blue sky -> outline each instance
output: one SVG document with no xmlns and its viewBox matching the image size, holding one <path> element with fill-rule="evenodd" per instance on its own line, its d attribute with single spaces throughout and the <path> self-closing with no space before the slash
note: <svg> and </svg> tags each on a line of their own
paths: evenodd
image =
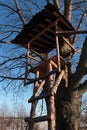
<svg viewBox="0 0 87 130">
<path fill-rule="evenodd" d="M 17 89 L 14 90 L 7 88 L 7 90 L 5 91 L 1 88 L 5 88 L 7 84 L 7 81 L 3 81 L 5 82 L 1 82 L 0 85 L 0 97 L 1 95 L 0 104 L 0 109 L 2 109 L 2 107 L 5 103 L 6 104 L 8 108 L 12 111 L 12 110 L 14 107 L 15 106 L 20 106 L 22 103 L 27 110 L 29 113 L 30 105 L 28 102 L 28 100 L 32 95 L 32 85 L 25 87 L 22 85 L 19 92 L 18 91 Z M 26 50 L 24 48 L 23 50 L 18 48 L 16 51 L 16 54 L 13 48 L 17 47 L 14 45 L 9 45 L 1 44 L 0 47 L 0 55 L 5 56 L 3 57 L 9 56 L 11 55 L 11 58 L 22 54 L 25 54 Z M 8 17 L 8 13 L 12 10 L 9 10 L 5 11 L 6 8 L 2 7 L 2 9 L 0 6 L 0 14 L 1 18 L 0 20 L 0 24 L 9 24 L 13 23 L 14 25 L 15 19 L 12 15 L 10 15 Z M 0 0 L 0 2 L 4 3 L 2 2 L 6 3 L 4 4 L 8 3 L 8 5 L 14 7 L 14 9 L 15 9 L 13 0 Z M 34 9 L 31 3 L 30 1 L 31 9 L 33 8 L 33 14 L 38 11 L 37 8 L 34 7 Z M 40 6 L 44 7 L 42 6 L 46 3 L 42 2 L 40 1 L 42 0 L 38 0 L 39 4 L 40 2 Z M 23 7 L 22 1 L 21 3 L 20 1 L 20 6 L 24 8 L 22 9 L 25 9 L 27 5 Z M 15 36 L 15 32 L 11 37 L 12 40 Z M 1 25 L 0 28 L 1 30 L 0 31 L 6 28 L 4 26 L 3 29 Z M 5 59 L 0 57 L 0 62 L 4 60 Z M 12 83 L 10 86 L 11 89 L 11 85 L 13 87 L 15 84 Z M 19 20 L 18 19 L 18 15 L 17 17 L 16 15 L 16 20 Z M 17 71 L 17 69 L 14 73 L 15 76 Z M 28 13 L 27 16 L 28 17 L 30 17 Z M 8 71 L 8 69 L 6 73 L 10 73 Z M 0 39 L 3 35 L 1 36 L 0 34 Z M 18 21 L 17 22 L 17 24 L 19 24 L 21 23 L 18 23 Z M 11 64 L 9 63 L 8 63 L 9 65 Z M 4 70 L 3 73 L 5 73 Z M 17 87 L 17 82 L 16 85 Z M 8 40 L 10 40 L 9 38 Z M 11 51 L 12 48 L 12 52 Z M 16 26 L 16 23 L 15 24 Z M 8 29 L 9 31 L 9 28 Z M 11 54 L 12 53 L 12 56 Z"/>
<path fill-rule="evenodd" d="M 28 92 L 21 92 L 21 95 L 20 93 L 16 94 L 12 91 L 11 93 L 11 91 L 7 92 L 2 89 L 0 89 L 0 98 L 1 96 L 0 101 L 0 110 L 1 114 L 3 112 L 1 111 L 3 106 L 6 105 L 6 106 L 9 110 L 11 113 L 12 115 L 14 110 L 16 113 L 16 109 L 19 109 L 17 108 L 21 109 L 21 105 L 23 105 L 23 106 L 26 110 L 27 113 L 29 113 L 30 105 L 28 102 L 28 100 L 31 96 L 31 92 L 27 91 Z"/>
</svg>

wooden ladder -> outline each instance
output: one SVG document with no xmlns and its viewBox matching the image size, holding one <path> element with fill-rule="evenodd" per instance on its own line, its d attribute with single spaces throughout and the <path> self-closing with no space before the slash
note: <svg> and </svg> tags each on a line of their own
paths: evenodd
<svg viewBox="0 0 87 130">
<path fill-rule="evenodd" d="M 28 101 L 30 104 L 31 102 L 31 110 L 30 117 L 26 117 L 24 121 L 29 123 L 29 129 L 27 130 L 33 130 L 33 125 L 35 122 L 39 122 L 48 121 L 48 130 L 55 130 L 55 95 L 57 91 L 59 85 L 63 76 L 65 71 L 64 70 L 65 66 L 68 65 L 68 62 L 60 56 L 61 70 L 59 73 L 57 78 L 56 81 L 54 81 L 53 76 L 55 73 L 58 73 L 57 62 L 57 57 L 56 55 L 46 61 L 41 63 L 37 66 L 33 68 L 31 68 L 29 72 L 35 73 L 35 79 L 31 81 L 26 83 L 26 85 L 29 84 L 34 83 L 33 95 Z M 47 115 L 38 117 L 35 117 L 35 109 L 37 105 L 38 101 L 39 100 L 44 98 L 47 99 Z M 47 84 L 48 82 L 49 86 L 47 86 L 47 90 L 49 90 L 45 93 L 39 94 L 40 92 L 43 88 L 46 82 Z M 38 82 L 42 81 L 41 82 L 41 83 Z"/>
<path fill-rule="evenodd" d="M 55 130 L 56 124 L 55 119 L 56 121 L 55 110 L 55 96 L 60 83 L 63 76 L 65 72 L 65 67 L 68 66 L 69 66 L 69 62 L 68 62 L 62 57 L 60 55 L 58 36 L 56 34 L 56 55 L 50 58 L 44 62 L 39 61 L 39 60 L 28 55 L 26 56 L 28 57 L 39 62 L 40 64 L 35 67 L 31 68 L 29 71 L 30 72 L 35 73 L 35 79 L 34 79 L 30 81 L 26 82 L 27 73 L 26 72 L 25 79 L 25 85 L 30 85 L 28 84 L 34 83 L 34 86 L 33 95 L 29 100 L 28 102 L 31 103 L 31 110 L 30 117 L 26 117 L 25 120 L 25 121 L 29 123 L 29 129 L 27 130 L 33 130 L 33 125 L 35 122 L 39 122 L 48 121 L 48 130 Z M 47 111 L 47 115 L 45 116 L 35 117 L 35 110 L 38 100 L 43 99 L 44 97 L 46 101 Z M 76 51 L 72 44 L 63 36 L 63 39 L 67 45 L 71 48 L 72 52 L 75 53 Z M 47 82 L 47 92 L 40 94 L 40 92 L 43 88 L 44 91 L 44 87 Z M 55 81 L 54 81 L 53 77 L 57 72 L 58 76 Z M 28 50 L 29 52 L 30 50 L 30 45 L 29 43 Z M 28 72 L 28 70 L 26 66 L 26 71 Z M 40 84 L 38 83 L 41 82 Z"/>
</svg>

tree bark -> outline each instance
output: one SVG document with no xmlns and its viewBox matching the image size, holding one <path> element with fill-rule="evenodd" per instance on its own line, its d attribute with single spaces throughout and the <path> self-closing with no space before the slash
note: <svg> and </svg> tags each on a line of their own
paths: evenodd
<svg viewBox="0 0 87 130">
<path fill-rule="evenodd" d="M 57 92 L 56 97 L 56 116 L 57 114 L 56 119 L 56 130 L 79 130 L 80 124 L 80 107 L 81 109 L 80 99 L 78 91 L 78 89 L 76 90 L 69 89 L 69 85 L 67 89 L 65 86 L 64 84 L 63 86 L 63 82 L 65 81 L 62 81 Z"/>
<path fill-rule="evenodd" d="M 64 14 L 65 18 L 69 21 L 71 20 L 72 12 L 72 0 L 65 0 L 64 3 Z"/>
<path fill-rule="evenodd" d="M 57 114 L 56 119 L 56 130 L 59 130 L 57 129 L 62 130 L 71 130 L 70 127 L 70 121 L 69 117 L 71 116 L 71 109 L 70 104 L 68 90 L 68 86 L 67 88 L 68 84 L 68 80 L 67 82 L 68 76 L 68 69 L 67 67 L 64 75 L 62 79 L 59 87 L 56 94 L 56 102 L 55 100 L 56 104 L 55 102 L 56 106 L 56 116 Z"/>
<path fill-rule="evenodd" d="M 54 4 L 57 8 L 59 8 L 59 4 L 60 0 L 53 0 Z"/>
<path fill-rule="evenodd" d="M 81 80 L 87 73 L 87 36 L 85 40 L 85 42 L 84 40 L 82 51 L 78 65 L 75 72 L 72 76 L 70 83 L 70 85 L 74 87 L 75 88 L 79 87 Z"/>
</svg>

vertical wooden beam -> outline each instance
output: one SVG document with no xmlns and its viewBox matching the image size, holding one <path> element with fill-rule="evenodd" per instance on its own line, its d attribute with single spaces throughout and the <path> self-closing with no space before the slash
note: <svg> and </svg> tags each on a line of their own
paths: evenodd
<svg viewBox="0 0 87 130">
<path fill-rule="evenodd" d="M 33 103 L 32 101 L 31 108 L 30 116 L 31 118 L 35 117 L 35 113 L 37 102 L 38 101 L 34 101 Z M 38 81 L 36 81 L 34 85 L 33 91 L 33 95 L 35 95 L 36 90 L 37 92 L 38 85 Z M 32 124 L 29 124 L 29 130 L 33 130 L 34 126 L 34 123 L 30 123 Z M 39 71 L 36 71 L 36 73 L 35 78 L 39 78 Z"/>
<path fill-rule="evenodd" d="M 24 85 L 26 85 L 26 81 L 28 73 L 28 56 L 30 52 L 30 43 L 28 43 L 27 48 L 26 59 L 25 64 L 26 62 L 25 69 L 25 74 L 24 81 Z"/>
<path fill-rule="evenodd" d="M 56 68 L 57 68 L 57 65 L 54 61 L 50 60 L 51 65 Z"/>
<path fill-rule="evenodd" d="M 50 120 L 48 122 L 48 130 L 55 130 L 56 126 L 55 120 L 56 122 L 55 115 L 55 99 L 54 95 L 52 96 L 50 96 L 49 99 L 48 104 L 49 102 L 48 107 L 48 115 L 50 116 Z M 48 84 L 49 90 L 50 92 L 52 88 L 54 83 L 53 75 L 51 75 L 47 78 L 49 78 L 48 80 Z M 52 71 L 52 66 L 49 60 L 48 66 L 48 70 L 49 72 Z"/>
<path fill-rule="evenodd" d="M 53 91 L 51 92 L 55 95 L 59 86 L 60 83 L 65 72 L 66 71 L 62 70 L 61 71 L 57 79 L 56 80 L 56 81 L 51 91 Z"/>
<path fill-rule="evenodd" d="M 59 73 L 61 70 L 60 57 L 59 46 L 58 33 L 57 36 L 55 32 L 56 38 L 56 47 L 57 59 L 58 71 Z M 57 31 L 57 22 L 55 22 L 55 31 Z"/>
<path fill-rule="evenodd" d="M 35 93 L 38 86 L 38 81 L 36 81 L 34 85 L 34 90 L 36 90 L 32 93 Z M 38 71 L 37 69 L 35 78 L 39 78 L 39 69 Z"/>
<path fill-rule="evenodd" d="M 43 86 L 46 82 L 46 80 L 43 80 L 37 89 L 35 93 L 35 96 L 37 96 L 42 88 L 43 88 Z"/>
<path fill-rule="evenodd" d="M 25 64 L 26 64 L 25 67 L 25 74 L 24 81 L 24 85 L 26 85 L 26 82 L 28 74 L 28 59 L 26 59 Z"/>
<path fill-rule="evenodd" d="M 31 54 L 30 53 L 30 41 L 27 46 L 27 55 Z"/>
</svg>

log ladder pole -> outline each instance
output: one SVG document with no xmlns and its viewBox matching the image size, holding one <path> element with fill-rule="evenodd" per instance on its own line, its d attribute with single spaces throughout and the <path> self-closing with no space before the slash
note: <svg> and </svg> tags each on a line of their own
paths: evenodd
<svg viewBox="0 0 87 130">
<path fill-rule="evenodd" d="M 35 117 L 35 112 L 37 104 L 38 103 L 36 99 L 35 101 L 32 102 L 31 105 L 30 117 L 31 119 Z M 38 86 L 38 81 L 37 80 L 34 84 L 33 93 L 34 97 L 37 90 Z M 33 130 L 34 124 L 35 123 L 30 123 L 29 126 L 29 130 Z M 38 78 L 39 76 L 39 71 L 36 71 L 36 75 L 35 78 Z"/>
</svg>

